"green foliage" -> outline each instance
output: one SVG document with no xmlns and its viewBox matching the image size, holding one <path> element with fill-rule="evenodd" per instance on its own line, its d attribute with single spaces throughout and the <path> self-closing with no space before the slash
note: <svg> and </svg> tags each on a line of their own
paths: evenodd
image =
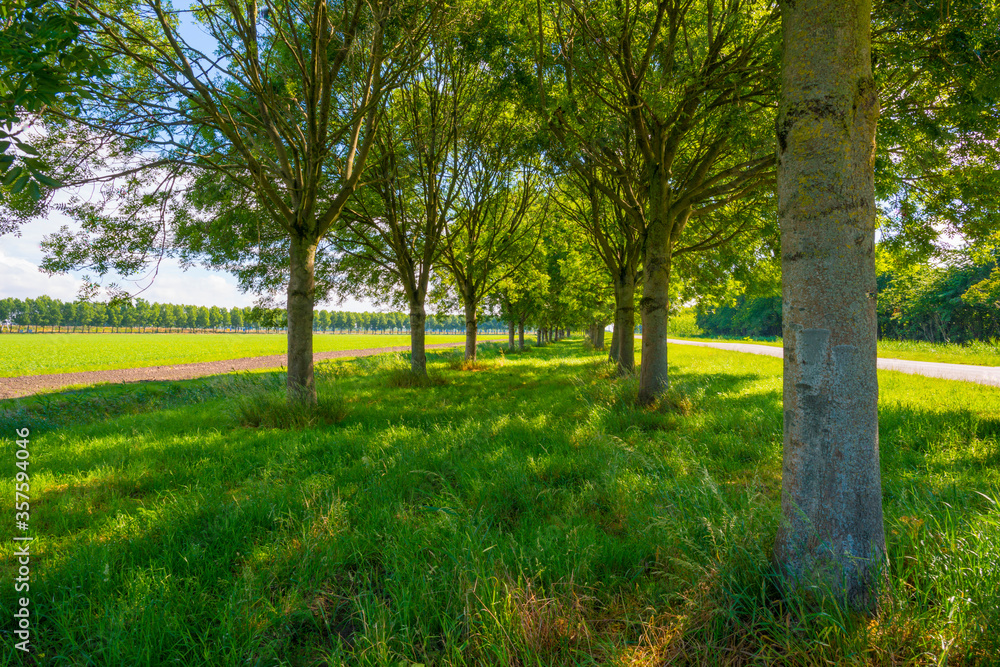
<svg viewBox="0 0 1000 667">
<path fill-rule="evenodd" d="M 731 305 L 724 305 L 711 308 L 698 308 L 696 319 L 697 326 L 710 336 L 773 337 L 782 335 L 781 320 L 781 296 L 759 297 L 740 294 Z"/>
<path fill-rule="evenodd" d="M 7 191 L 3 196 L 25 212 L 38 212 L 31 204 L 41 199 L 43 192 L 64 185 L 50 174 L 50 166 L 31 141 L 25 139 L 25 132 L 31 125 L 31 121 L 47 110 L 74 110 L 87 95 L 80 90 L 87 80 L 110 74 L 109 66 L 81 38 L 81 30 L 94 23 L 76 8 L 63 3 L 40 0 L 6 0 L 0 8 L 0 176 Z M 21 220 L 0 219 L 0 234 L 13 231 Z"/>
<path fill-rule="evenodd" d="M 672 314 L 668 323 L 668 335 L 674 337 L 698 337 L 704 335 L 705 331 L 700 327 L 697 321 L 697 310 L 692 307 L 680 309 L 678 313 Z"/>
<path fill-rule="evenodd" d="M 980 0 L 962 0 L 939 6 L 891 0 L 873 3 L 873 52 L 874 72 L 882 103 L 878 123 L 875 171 L 876 195 L 883 208 L 882 232 L 884 241 L 926 259 L 940 244 L 941 231 L 962 235 L 968 240 L 985 240 L 1000 227 L 996 195 L 1000 190 L 1000 153 L 997 142 L 1000 132 L 1000 116 L 996 112 L 1000 94 L 1000 35 L 995 27 L 1000 24 L 1000 5 Z"/>
<path fill-rule="evenodd" d="M 969 256 L 954 256 L 950 265 L 898 262 L 887 267 L 878 277 L 879 297 L 878 303 L 879 333 L 882 338 L 951 342 L 989 341 L 1000 337 L 1000 298 L 993 294 L 993 281 L 997 271 L 997 255 L 988 254 L 977 261 Z"/>
<path fill-rule="evenodd" d="M 988 342 L 1000 337 L 1000 284 L 997 254 L 992 246 L 949 253 L 949 263 L 913 261 L 911 257 L 893 252 L 880 245 L 877 305 L 879 335 L 882 340 L 919 340 L 933 342 Z M 709 298 L 698 306 L 697 324 L 707 336 L 770 338 L 781 336 L 781 297 L 764 281 L 741 286 L 730 281 L 730 294 L 715 304 Z"/>
</svg>

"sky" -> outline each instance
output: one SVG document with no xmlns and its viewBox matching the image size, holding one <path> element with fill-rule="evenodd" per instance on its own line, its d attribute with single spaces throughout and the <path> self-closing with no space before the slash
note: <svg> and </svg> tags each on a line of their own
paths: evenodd
<svg viewBox="0 0 1000 667">
<path fill-rule="evenodd" d="M 256 295 L 241 293 L 236 278 L 227 273 L 196 267 L 183 270 L 177 260 L 163 260 L 151 285 L 148 279 L 132 282 L 115 275 L 101 279 L 86 271 L 72 272 L 66 275 L 49 276 L 38 270 L 44 254 L 40 245 L 46 235 L 56 232 L 64 225 L 74 229 L 75 225 L 68 217 L 57 211 L 50 211 L 46 218 L 33 221 L 22 226 L 20 238 L 11 234 L 0 236 L 0 298 L 12 297 L 22 299 L 44 295 L 64 301 L 76 300 L 83 276 L 88 275 L 106 285 L 113 282 L 134 294 L 143 287 L 147 288 L 138 296 L 150 302 L 169 303 L 201 306 L 244 307 L 253 305 Z M 317 307 L 347 311 L 385 311 L 386 307 L 378 307 L 368 300 L 346 299 L 343 304 L 329 303 L 317 304 Z M 187 19 L 182 30 L 189 43 L 209 53 L 213 50 L 211 40 Z M 107 297 L 102 293 L 98 300 Z"/>
<path fill-rule="evenodd" d="M 45 236 L 55 232 L 64 225 L 74 228 L 75 224 L 66 216 L 56 211 L 50 211 L 45 219 L 32 221 L 22 227 L 20 237 L 9 234 L 0 236 L 0 298 L 34 298 L 44 295 L 64 301 L 76 300 L 84 275 L 90 275 L 103 284 L 116 283 L 133 294 L 149 283 L 148 279 L 137 283 L 127 281 L 116 275 L 100 279 L 91 272 L 79 271 L 66 275 L 48 276 L 39 270 L 43 255 L 40 245 Z M 244 307 L 253 305 L 256 295 L 241 293 L 237 281 L 231 274 L 200 268 L 182 269 L 177 260 L 163 260 L 151 285 L 138 296 L 150 302 L 170 303 L 201 306 Z M 184 17 L 182 31 L 189 43 L 208 53 L 213 50 L 213 42 L 200 28 L 192 24 L 189 17 Z M 378 307 L 368 300 L 347 299 L 341 304 L 332 303 L 317 304 L 317 307 L 355 312 L 362 311 L 386 311 L 386 307 Z M 186 7 L 188 3 L 180 2 L 176 6 Z M 107 297 L 102 293 L 98 300 Z"/>
<path fill-rule="evenodd" d="M 45 235 L 56 232 L 63 225 L 75 225 L 70 219 L 58 212 L 51 212 L 47 219 L 33 221 L 22 226 L 20 237 L 9 234 L 0 237 L 0 298 L 12 297 L 22 299 L 44 295 L 64 301 L 76 300 L 85 270 L 65 275 L 47 276 L 38 269 L 44 254 L 40 246 Z M 138 296 L 150 302 L 170 303 L 201 306 L 244 307 L 253 305 L 255 295 L 240 292 L 236 278 L 227 273 L 199 268 L 182 269 L 177 260 L 163 260 L 152 285 Z M 355 312 L 383 310 L 366 301 L 348 300 L 341 305 L 323 304 L 317 307 Z M 115 282 L 133 293 L 149 281 L 138 284 L 123 280 L 120 276 L 110 276 L 100 282 L 104 284 Z"/>
</svg>

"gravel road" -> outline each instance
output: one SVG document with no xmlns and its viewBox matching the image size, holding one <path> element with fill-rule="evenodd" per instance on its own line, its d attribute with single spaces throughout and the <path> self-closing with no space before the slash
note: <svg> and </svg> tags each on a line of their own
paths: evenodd
<svg viewBox="0 0 1000 667">
<path fill-rule="evenodd" d="M 878 369 L 891 370 L 907 373 L 996 386 L 1000 386 L 1000 367 L 905 360 L 889 358 L 878 358 Z M 670 344 L 699 346 L 778 357 L 783 357 L 783 349 L 779 347 L 742 343 L 720 343 L 667 339 Z"/>
<path fill-rule="evenodd" d="M 48 390 L 77 385 L 191 379 L 230 372 L 283 367 L 288 360 L 285 354 L 187 364 L 55 374 L 0 378 L 0 400 L 26 396 Z M 409 352 L 410 345 L 402 346 L 321 352 L 314 354 L 314 361 L 334 358 L 367 356 L 390 352 Z M 464 342 L 426 345 L 427 349 L 464 346 Z"/>
</svg>

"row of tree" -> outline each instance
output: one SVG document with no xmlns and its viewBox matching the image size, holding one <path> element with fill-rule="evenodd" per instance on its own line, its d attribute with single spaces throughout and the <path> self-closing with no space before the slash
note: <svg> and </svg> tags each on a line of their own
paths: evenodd
<svg viewBox="0 0 1000 667">
<path fill-rule="evenodd" d="M 413 372 L 426 373 L 423 340 L 428 299 L 464 310 L 468 357 L 474 357 L 478 315 L 493 307 L 513 329 L 532 322 L 541 332 L 583 322 L 597 333 L 601 319 L 616 322 L 610 354 L 623 373 L 633 370 L 636 304 L 643 329 L 638 401 L 652 404 L 668 389 L 667 321 L 673 300 L 703 291 L 780 254 L 786 349 L 784 509 L 775 555 L 791 582 L 822 576 L 862 607 L 872 606 L 884 551 L 878 472 L 875 354 L 875 203 L 886 202 L 883 225 L 888 237 L 923 240 L 944 227 L 977 238 L 996 225 L 999 57 L 996 4 L 961 1 L 946 11 L 917 3 L 814 0 L 774 3 L 769 0 L 543 0 L 323 0 L 251 2 L 194 0 L 190 17 L 213 44 L 190 43 L 176 12 L 159 0 L 136 0 L 125 13 L 105 0 L 77 0 L 79 46 L 106 68 L 18 118 L 47 123 L 35 149 L 15 141 L 4 161 L 8 230 L 39 214 L 57 185 L 102 184 L 100 202 L 71 197 L 62 207 L 79 225 L 46 239 L 44 269 L 56 272 L 82 267 L 134 276 L 169 254 L 234 272 L 246 290 L 269 296 L 283 291 L 288 314 L 288 400 L 316 403 L 312 358 L 315 305 L 330 293 L 364 294 L 409 308 Z"/>
<path fill-rule="evenodd" d="M 113 301 L 109 303 L 65 302 L 44 295 L 34 299 L 0 298 L 0 326 L 39 327 L 67 327 L 72 331 L 78 329 L 85 331 L 92 327 L 144 331 L 148 329 L 189 330 L 221 330 L 256 331 L 286 328 L 287 316 L 283 309 L 263 309 L 258 306 L 225 308 L 147 302 L 143 299 Z M 342 333 L 403 333 L 409 331 L 409 318 L 402 312 L 355 312 L 318 310 L 314 318 L 314 331 Z M 431 317 L 428 326 L 429 331 L 454 333 L 465 330 L 464 320 L 461 316 L 444 314 Z M 480 331 L 494 333 L 506 329 L 506 324 L 494 317 L 480 321 Z"/>
</svg>

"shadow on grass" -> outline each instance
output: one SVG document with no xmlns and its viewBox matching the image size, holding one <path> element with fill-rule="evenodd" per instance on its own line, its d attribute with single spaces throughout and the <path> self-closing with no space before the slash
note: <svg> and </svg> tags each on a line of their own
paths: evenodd
<svg viewBox="0 0 1000 667">
<path fill-rule="evenodd" d="M 212 396 L 185 382 L 173 406 L 109 417 L 97 413 L 85 426 L 53 426 L 33 442 L 32 467 L 40 476 L 33 526 L 46 535 L 31 592 L 46 603 L 39 619 L 39 652 L 94 664 L 155 664 L 197 656 L 207 664 L 397 664 L 402 661 L 436 664 L 568 664 L 581 661 L 720 662 L 731 647 L 761 663 L 820 654 L 831 661 L 872 651 L 907 661 L 935 648 L 926 639 L 947 631 L 966 656 L 984 655 L 997 641 L 981 629 L 998 620 L 1000 528 L 988 519 L 997 509 L 980 495 L 995 485 L 997 419 L 956 409 L 883 408 L 882 431 L 887 526 L 893 575 L 890 606 L 876 631 L 846 623 L 834 633 L 829 618 L 785 606 L 775 594 L 768 558 L 778 519 L 781 431 L 780 390 L 762 373 L 691 364 L 671 368 L 674 389 L 692 405 L 687 415 L 666 410 L 650 422 L 630 401 L 630 380 L 595 381 L 596 361 L 566 340 L 513 358 L 485 350 L 491 370 L 471 374 L 448 369 L 449 352 L 431 352 L 428 365 L 448 382 L 432 387 L 392 388 L 385 382 L 403 357 L 336 363 L 319 381 L 341 384 L 350 411 L 341 424 L 293 431 L 237 429 L 225 396 Z M 953 483 L 949 490 L 930 474 L 948 465 Z M 10 587 L 0 593 L 2 604 L 15 604 Z M 0 629 L 7 640 L 14 626 L 6 621 Z"/>
</svg>

